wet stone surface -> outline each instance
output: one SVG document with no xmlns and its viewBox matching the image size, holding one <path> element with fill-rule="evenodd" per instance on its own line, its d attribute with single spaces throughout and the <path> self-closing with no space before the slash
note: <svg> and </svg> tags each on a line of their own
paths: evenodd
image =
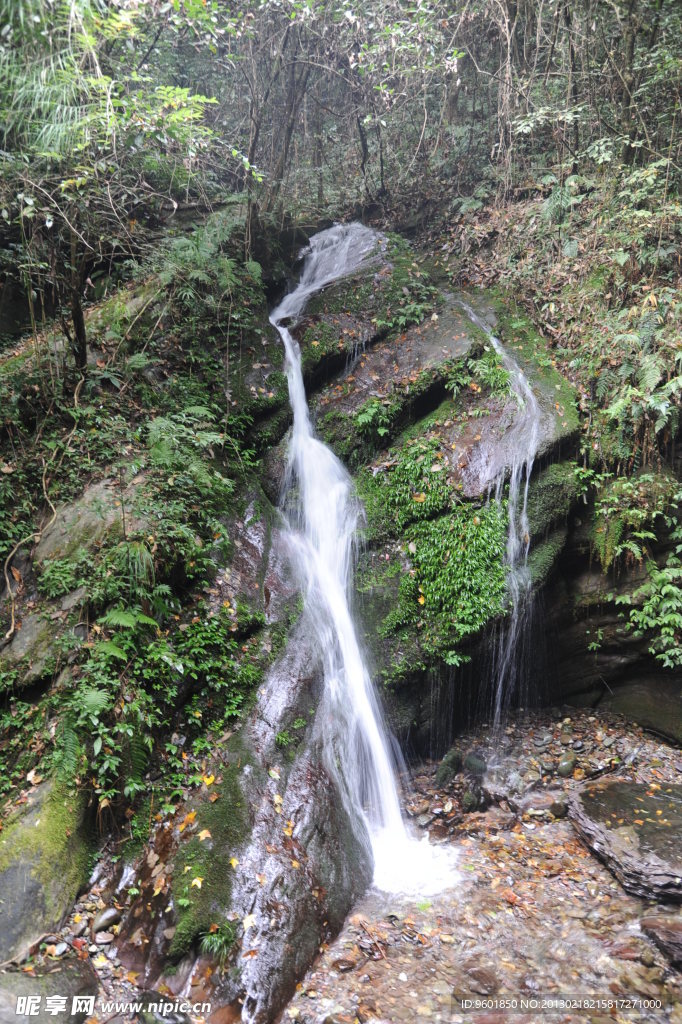
<svg viewBox="0 0 682 1024">
<path fill-rule="evenodd" d="M 417 832 L 428 831 L 433 841 L 453 844 L 458 852 L 458 887 L 429 898 L 407 898 L 370 891 L 356 907 L 338 938 L 323 951 L 281 1019 L 306 1024 L 435 1020 L 451 1022 L 556 1021 L 682 1021 L 682 978 L 646 918 L 666 916 L 667 938 L 677 939 L 675 907 L 629 895 L 610 871 L 585 846 L 566 815 L 568 800 L 590 779 L 615 778 L 642 785 L 648 793 L 675 781 L 682 764 L 682 754 L 615 716 L 570 711 L 565 714 L 547 712 L 527 713 L 510 722 L 502 737 L 490 738 L 484 730 L 461 737 L 452 764 L 463 766 L 437 785 L 437 764 L 423 766 L 412 779 L 406 807 Z M 636 1012 L 596 1005 L 554 1013 L 462 1012 L 460 999 L 558 999 L 631 1000 Z M 489 763 L 483 779 L 463 767 L 471 752 Z M 559 773 L 569 731 L 575 762 L 570 774 Z M 471 814 L 463 810 L 471 791 L 478 793 L 479 805 Z"/>
</svg>

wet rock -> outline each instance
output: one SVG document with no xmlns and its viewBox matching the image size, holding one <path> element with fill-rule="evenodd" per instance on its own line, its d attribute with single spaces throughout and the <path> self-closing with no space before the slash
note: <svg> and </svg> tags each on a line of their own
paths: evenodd
<svg viewBox="0 0 682 1024">
<path fill-rule="evenodd" d="M 562 818 L 566 816 L 568 812 L 568 799 L 566 794 L 561 794 L 553 799 L 549 809 L 555 818 Z"/>
<path fill-rule="evenodd" d="M 156 988 L 173 983 L 163 972 L 167 962 L 204 966 L 196 951 L 202 934 L 216 921 L 236 921 L 231 970 L 214 973 L 213 1007 L 232 1010 L 243 1002 L 253 1019 L 273 1020 L 323 943 L 341 927 L 353 902 L 368 885 L 372 871 L 369 843 L 362 820 L 352 820 L 318 738 L 321 728 L 314 723 L 320 697 L 317 644 L 302 620 L 260 687 L 256 706 L 243 726 L 221 748 L 211 767 L 216 783 L 195 795 L 183 814 L 194 813 L 191 829 L 180 835 L 178 828 L 158 829 L 153 850 L 159 860 L 151 867 L 148 853 L 137 881 L 141 893 L 126 913 L 114 945 L 123 966 L 140 973 L 142 984 Z M 184 869 L 189 863 L 205 884 L 194 889 L 189 907 L 168 899 L 168 893 L 153 895 L 158 882 L 152 875 L 162 863 L 176 893 L 182 894 L 187 882 Z M 276 738 L 296 720 L 306 723 L 297 733 L 297 743 L 284 750 Z M 211 842 L 202 842 L 198 835 L 205 827 L 211 832 Z"/>
<path fill-rule="evenodd" d="M 653 788 L 645 784 L 621 781 L 604 781 L 586 785 L 571 796 L 570 815 L 575 828 L 589 847 L 604 861 L 628 891 L 646 898 L 682 901 L 682 848 L 679 842 L 679 835 L 682 828 L 682 785 L 673 785 Z"/>
<path fill-rule="evenodd" d="M 680 685 L 677 679 L 641 678 L 635 682 L 630 682 L 618 687 L 604 699 L 603 706 L 614 712 L 624 715 L 627 719 L 678 743 L 682 743 L 682 702 L 680 698 Z"/>
<path fill-rule="evenodd" d="M 85 801 L 82 795 L 73 794 L 52 779 L 36 787 L 29 795 L 28 801 L 6 824 L 0 836 L 0 962 L 9 961 L 23 954 L 48 931 L 59 928 L 70 910 L 79 888 L 86 881 L 91 840 L 85 822 Z"/>
<path fill-rule="evenodd" d="M 515 767 L 510 770 L 502 770 L 491 769 L 487 772 L 482 781 L 482 791 L 486 800 L 491 803 L 500 803 L 507 800 L 514 809 L 516 795 L 523 791 L 524 787 L 523 779 Z"/>
<path fill-rule="evenodd" d="M 140 1024 L 191 1024 L 189 1016 L 172 1008 L 174 1000 L 155 991 L 149 990 L 142 993 L 141 1000 L 143 1007 L 139 1014 Z"/>
<path fill-rule="evenodd" d="M 640 920 L 640 926 L 643 932 L 650 937 L 674 965 L 682 966 L 682 915 L 648 915 Z"/>
<path fill-rule="evenodd" d="M 573 750 L 562 755 L 557 768 L 558 775 L 564 778 L 570 777 L 573 773 L 577 762 L 577 757 Z"/>
<path fill-rule="evenodd" d="M 452 748 L 443 758 L 437 770 L 436 777 L 436 781 L 437 785 L 442 786 L 449 782 L 461 769 L 463 764 L 463 760 L 461 752 L 457 748 Z"/>
<path fill-rule="evenodd" d="M 510 811 L 506 811 L 499 807 L 493 807 L 484 812 L 473 812 L 467 815 L 462 824 L 463 830 L 471 834 L 481 832 L 485 834 L 495 834 L 512 828 L 516 822 L 516 816 Z"/>
<path fill-rule="evenodd" d="M 32 974 L 10 971 L 0 973 L 0 1024 L 46 1024 L 50 1022 L 68 1020 L 68 1024 L 81 1024 L 89 1015 L 87 1007 L 77 1013 L 68 1015 L 63 1013 L 56 1016 L 46 1012 L 46 997 L 59 996 L 66 999 L 68 1009 L 71 1009 L 73 997 L 96 996 L 99 987 L 96 974 L 88 961 L 70 960 L 41 965 L 36 965 Z M 21 996 L 40 997 L 39 1013 L 30 1015 L 16 1015 L 17 999 Z"/>
<path fill-rule="evenodd" d="M 568 811 L 568 799 L 565 793 L 557 790 L 534 790 L 527 794 L 518 802 L 516 809 L 520 814 L 549 812 L 555 817 L 564 817 Z"/>
<path fill-rule="evenodd" d="M 121 911 L 114 907 L 109 907 L 100 912 L 95 918 L 92 925 L 92 930 L 93 934 L 106 930 L 121 920 Z"/>
</svg>

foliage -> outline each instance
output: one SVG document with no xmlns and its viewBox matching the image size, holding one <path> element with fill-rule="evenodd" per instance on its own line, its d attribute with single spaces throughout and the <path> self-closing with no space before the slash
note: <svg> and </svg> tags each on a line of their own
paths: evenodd
<svg viewBox="0 0 682 1024">
<path fill-rule="evenodd" d="M 210 929 L 202 935 L 200 947 L 202 954 L 218 961 L 219 967 L 223 968 L 237 938 L 237 925 L 228 921 L 218 925 L 212 925 Z"/>
<path fill-rule="evenodd" d="M 506 527 L 504 507 L 492 503 L 479 509 L 464 504 L 438 519 L 415 523 L 406 530 L 407 550 L 411 568 L 400 579 L 398 605 L 381 626 L 385 635 L 417 628 L 422 648 L 426 654 L 439 657 L 449 664 L 459 664 L 463 657 L 455 648 L 464 638 L 477 632 L 490 620 L 503 612 L 506 594 L 506 576 L 503 561 Z"/>
<path fill-rule="evenodd" d="M 626 625 L 638 637 L 646 636 L 650 638 L 649 652 L 666 668 L 675 669 L 682 667 L 682 561 L 679 557 L 682 545 L 678 545 L 676 555 L 670 555 L 665 566 L 659 569 L 653 561 L 647 564 L 648 581 L 633 594 L 616 599 L 617 603 L 632 605 Z"/>
<path fill-rule="evenodd" d="M 616 561 L 624 556 L 628 560 L 641 561 L 649 551 L 651 544 L 657 540 L 656 528 L 671 524 L 671 518 L 682 500 L 682 491 L 677 481 L 671 475 L 643 472 L 632 478 L 620 477 L 610 482 L 599 492 L 595 505 L 593 538 L 602 566 L 606 570 Z"/>
</svg>

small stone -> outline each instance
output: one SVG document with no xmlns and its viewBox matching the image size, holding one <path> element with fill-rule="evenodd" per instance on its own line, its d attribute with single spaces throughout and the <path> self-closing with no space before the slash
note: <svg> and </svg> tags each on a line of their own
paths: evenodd
<svg viewBox="0 0 682 1024">
<path fill-rule="evenodd" d="M 584 743 L 582 740 L 578 739 L 573 742 L 572 747 L 573 745 L 573 750 L 578 751 L 580 751 L 584 749 Z"/>
<path fill-rule="evenodd" d="M 558 765 L 557 771 L 560 776 L 565 778 L 571 776 L 575 768 L 577 759 L 574 753 L 570 752 L 562 755 Z"/>
<path fill-rule="evenodd" d="M 121 912 L 113 907 L 105 909 L 98 913 L 93 922 L 92 927 L 93 934 L 107 929 L 121 920 Z"/>
<path fill-rule="evenodd" d="M 402 972 L 398 975 L 398 979 L 402 982 L 407 982 L 408 980 L 407 974 L 404 972 Z"/>
<path fill-rule="evenodd" d="M 606 749 L 612 746 L 616 740 L 616 736 L 607 736 L 603 741 L 603 745 Z"/>
<path fill-rule="evenodd" d="M 562 818 L 566 816 L 568 812 L 568 802 L 566 797 L 563 795 L 554 800 L 551 805 L 550 808 L 551 813 L 557 818 Z"/>
<path fill-rule="evenodd" d="M 99 932 L 95 939 L 95 943 L 101 945 L 106 945 L 113 942 L 114 937 L 112 933 L 108 932 Z"/>
<path fill-rule="evenodd" d="M 65 955 L 68 950 L 68 946 L 66 942 L 62 941 L 56 945 L 53 956 L 57 957 L 61 957 Z"/>
</svg>

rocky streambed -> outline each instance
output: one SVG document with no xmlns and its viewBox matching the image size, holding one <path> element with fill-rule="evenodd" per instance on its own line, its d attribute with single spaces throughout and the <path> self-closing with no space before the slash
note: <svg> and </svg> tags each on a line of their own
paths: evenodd
<svg viewBox="0 0 682 1024">
<path fill-rule="evenodd" d="M 670 868 L 679 870 L 679 852 L 667 845 L 665 833 L 679 837 L 679 817 L 631 814 L 632 787 L 644 798 L 643 809 L 667 796 L 682 770 L 682 754 L 614 715 L 565 710 L 517 714 L 499 739 L 480 729 L 461 737 L 456 750 L 441 764 L 425 764 L 410 782 L 407 809 L 417 829 L 457 848 L 460 879 L 457 888 L 433 898 L 387 896 L 372 890 L 359 902 L 336 941 L 324 949 L 283 1017 L 304 1024 L 352 1024 L 356 1021 L 531 1021 L 682 1020 L 682 976 L 678 971 L 680 917 L 674 903 L 659 899 L 647 859 L 639 860 L 640 886 L 650 897 L 630 895 L 581 838 L 573 820 L 581 797 L 593 785 L 614 788 L 612 830 L 617 846 L 619 831 L 647 829 L 664 833 L 653 841 Z M 561 1000 L 585 1001 L 582 1009 L 549 1012 Z M 524 1000 L 530 1012 L 519 1012 Z"/>
<path fill-rule="evenodd" d="M 405 781 L 405 810 L 416 831 L 456 848 L 459 879 L 455 888 L 433 897 L 387 895 L 371 889 L 357 901 L 338 937 L 322 949 L 280 1019 L 308 1024 L 345 1024 L 426 1020 L 460 1022 L 555 1020 L 560 1021 L 682 1021 L 679 895 L 657 889 L 659 875 L 652 871 L 652 856 L 664 860 L 671 876 L 680 869 L 678 843 L 680 806 L 676 782 L 682 769 L 682 752 L 611 713 L 563 709 L 516 713 L 497 737 L 483 726 L 464 734 L 442 762 L 424 762 Z M 231 968 L 205 959 L 180 988 L 169 979 L 152 994 L 146 992 L 143 977 L 119 956 L 117 937 L 135 892 L 131 877 L 98 871 L 63 928 L 45 938 L 28 966 L 2 976 L 0 1021 L 10 1020 L 10 993 L 38 986 L 99 993 L 94 1017 L 100 1021 L 158 1020 L 153 1010 L 102 1014 L 105 1003 L 185 999 L 196 1004 L 224 985 Z M 584 840 L 590 792 L 612 789 L 611 816 L 598 815 L 595 827 L 613 835 L 613 849 L 589 848 Z M 558 999 L 587 1001 L 585 1009 L 523 1014 L 517 1006 Z M 624 842 L 630 854 L 630 878 L 638 874 L 639 896 L 623 888 L 616 858 Z M 234 1008 L 212 1014 L 175 1014 L 174 1020 L 238 1020 Z M 645 833 L 642 858 L 625 837 Z M 518 1001 L 514 1013 L 498 1009 L 507 1000 Z M 660 814 L 662 801 L 677 803 Z M 476 1015 L 462 1005 L 484 1007 Z"/>
</svg>

